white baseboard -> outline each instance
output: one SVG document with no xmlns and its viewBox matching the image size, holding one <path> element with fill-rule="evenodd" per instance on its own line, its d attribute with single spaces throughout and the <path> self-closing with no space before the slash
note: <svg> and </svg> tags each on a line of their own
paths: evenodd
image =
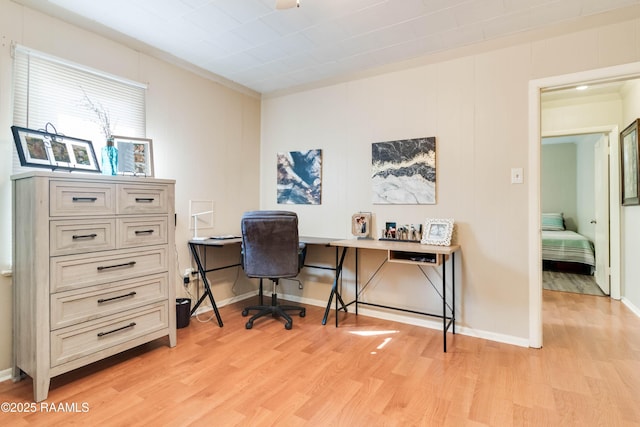
<svg viewBox="0 0 640 427">
<path fill-rule="evenodd" d="M 4 382 L 4 381 L 12 379 L 13 369 L 11 368 L 10 368 L 0 371 L 0 382 Z"/>
<path fill-rule="evenodd" d="M 640 309 L 637 307 L 630 301 L 627 298 L 623 297 L 621 298 L 621 302 L 633 312 L 636 316 L 640 317 Z"/>
<path fill-rule="evenodd" d="M 359 307 L 358 313 L 366 316 L 438 330 L 442 330 L 442 321 L 429 318 L 420 319 L 396 313 L 381 311 Z M 497 342 L 523 347 L 529 347 L 529 340 L 524 338 L 484 331 L 466 327 L 456 326 L 456 333 L 459 334 L 487 340 Z M 323 300 L 311 299 L 295 295 L 279 294 L 280 297 L 288 301 L 309 305 L 322 307 L 326 307 L 327 302 Z M 249 298 L 259 293 L 255 291 L 233 297 L 216 303 L 218 307 L 220 307 Z M 198 309 L 196 313 L 212 311 L 211 306 L 206 306 Z M 335 315 L 333 306 L 330 317 Z M 331 323 L 330 318 L 327 323 Z"/>
</svg>

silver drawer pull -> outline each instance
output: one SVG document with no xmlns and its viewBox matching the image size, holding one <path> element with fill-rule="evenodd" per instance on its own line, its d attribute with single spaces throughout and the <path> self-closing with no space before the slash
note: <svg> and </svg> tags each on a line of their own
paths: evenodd
<svg viewBox="0 0 640 427">
<path fill-rule="evenodd" d="M 73 240 L 84 239 L 93 239 L 97 237 L 97 234 L 93 233 L 92 234 L 84 235 L 73 235 L 72 238 Z"/>
<path fill-rule="evenodd" d="M 136 326 L 136 324 L 135 322 L 131 322 L 130 324 L 113 330 L 105 332 L 101 332 L 97 334 L 98 337 L 102 337 L 109 334 L 113 333 Z"/>
<path fill-rule="evenodd" d="M 151 229 L 148 230 L 136 230 L 135 233 L 136 235 L 143 234 L 151 234 L 155 231 Z"/>
<path fill-rule="evenodd" d="M 124 298 L 131 297 L 136 295 L 136 293 L 137 292 L 133 291 L 127 294 L 109 298 L 102 299 L 98 299 L 96 303 L 101 304 L 107 302 Z"/>
<path fill-rule="evenodd" d="M 72 200 L 74 202 L 93 202 L 97 201 L 97 197 L 73 197 Z"/>
<path fill-rule="evenodd" d="M 153 202 L 154 200 L 154 198 L 137 198 L 134 200 L 138 203 L 143 203 L 141 202 L 148 203 Z"/>
<path fill-rule="evenodd" d="M 136 263 L 135 261 L 131 261 L 131 262 L 120 264 L 108 266 L 101 266 L 97 267 L 97 270 L 100 271 L 113 268 L 124 267 L 133 267 Z"/>
</svg>

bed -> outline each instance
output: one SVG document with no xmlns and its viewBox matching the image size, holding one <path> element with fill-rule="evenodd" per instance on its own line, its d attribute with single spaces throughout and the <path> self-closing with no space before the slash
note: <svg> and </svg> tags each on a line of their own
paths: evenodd
<svg viewBox="0 0 640 427">
<path fill-rule="evenodd" d="M 542 252 L 543 268 L 557 270 L 587 274 L 592 274 L 595 266 L 595 256 L 593 244 L 588 238 L 576 232 L 564 229 L 564 222 L 559 223 L 556 217 L 551 225 L 549 221 L 545 221 L 545 216 L 543 213 L 542 232 Z"/>
</svg>

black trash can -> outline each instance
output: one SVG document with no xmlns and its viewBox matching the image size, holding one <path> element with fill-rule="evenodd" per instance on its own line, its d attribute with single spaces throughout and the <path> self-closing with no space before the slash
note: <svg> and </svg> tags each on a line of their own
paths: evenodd
<svg viewBox="0 0 640 427">
<path fill-rule="evenodd" d="M 176 328 L 180 329 L 188 326 L 190 321 L 191 303 L 191 298 L 176 298 Z"/>
</svg>

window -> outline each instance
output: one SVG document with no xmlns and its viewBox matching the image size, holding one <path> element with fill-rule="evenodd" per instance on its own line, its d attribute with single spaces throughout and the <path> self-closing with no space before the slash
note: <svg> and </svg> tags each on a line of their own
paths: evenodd
<svg viewBox="0 0 640 427">
<path fill-rule="evenodd" d="M 14 125 L 37 130 L 44 130 L 48 122 L 52 124 L 58 133 L 73 137 L 92 141 L 97 154 L 106 143 L 106 139 L 96 113 L 87 106 L 87 100 L 108 114 L 110 119 L 112 134 L 144 138 L 146 126 L 145 119 L 145 107 L 146 85 L 120 78 L 17 45 L 14 48 Z M 13 172 L 25 170 L 20 164 L 14 147 Z M 47 130 L 52 131 L 50 125 Z"/>
</svg>

